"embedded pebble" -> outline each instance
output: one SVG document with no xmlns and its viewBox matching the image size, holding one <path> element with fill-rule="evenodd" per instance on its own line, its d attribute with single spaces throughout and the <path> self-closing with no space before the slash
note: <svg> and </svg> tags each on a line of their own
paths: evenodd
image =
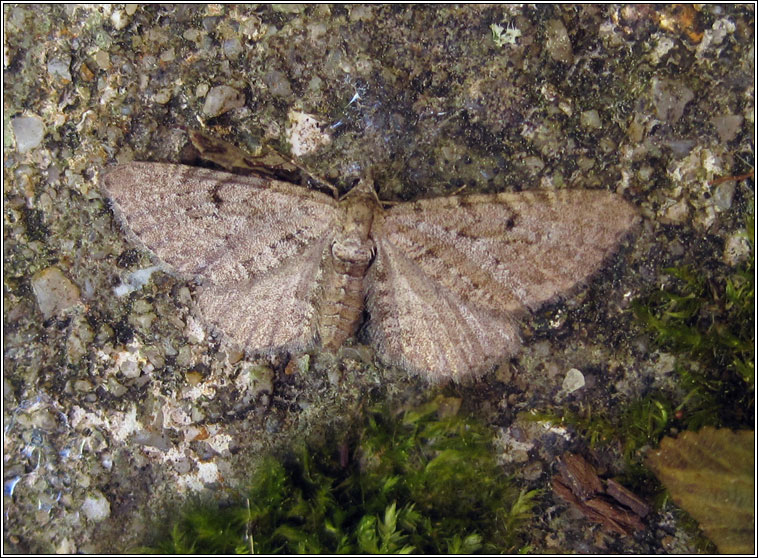
<svg viewBox="0 0 758 558">
<path fill-rule="evenodd" d="M 715 189 L 713 195 L 713 200 L 717 208 L 722 211 L 726 211 L 731 207 L 736 187 L 735 181 L 729 181 L 719 184 Z"/>
<path fill-rule="evenodd" d="M 528 453 L 534 446 L 534 442 L 530 440 L 525 440 L 517 426 L 512 426 L 507 429 L 503 429 L 498 432 L 497 439 L 497 446 L 503 450 L 500 457 L 501 460 L 506 463 L 526 463 L 529 459 Z"/>
<path fill-rule="evenodd" d="M 152 99 L 155 103 L 163 105 L 167 103 L 171 100 L 172 95 L 170 89 L 164 89 L 157 92 L 153 95 Z"/>
<path fill-rule="evenodd" d="M 693 91 L 680 81 L 665 79 L 660 79 L 655 76 L 652 80 L 652 94 L 654 107 L 658 118 L 673 124 L 681 118 L 687 104 L 694 99 L 694 95 Z"/>
<path fill-rule="evenodd" d="M 243 49 L 239 39 L 235 37 L 231 39 L 225 40 L 222 45 L 226 58 L 235 58 L 241 54 Z"/>
<path fill-rule="evenodd" d="M 249 382 L 247 388 L 252 395 L 256 396 L 260 393 L 265 392 L 273 393 L 273 385 L 274 373 L 272 369 L 266 366 L 258 365 L 253 365 L 246 369 L 240 376 L 245 382 Z"/>
<path fill-rule="evenodd" d="M 189 343 L 195 344 L 202 343 L 205 338 L 205 332 L 202 324 L 198 321 L 192 316 L 188 316 L 187 320 L 187 324 L 184 332 L 188 339 Z"/>
<path fill-rule="evenodd" d="M 160 60 L 163 62 L 172 62 L 175 60 L 176 56 L 175 50 L 172 46 L 162 52 L 160 56 Z"/>
<path fill-rule="evenodd" d="M 273 416 L 269 416 L 265 421 L 264 427 L 267 433 L 274 434 L 280 431 L 282 426 L 281 422 L 278 418 Z"/>
<path fill-rule="evenodd" d="M 667 207 L 659 219 L 665 224 L 680 224 L 687 220 L 689 216 L 689 207 L 685 199 L 682 199 L 677 202 Z"/>
<path fill-rule="evenodd" d="M 143 331 L 147 331 L 151 329 L 153 322 L 157 319 L 157 315 L 154 312 L 138 313 L 133 312 L 129 314 L 128 319 L 129 324 L 134 326 L 134 327 Z"/>
<path fill-rule="evenodd" d="M 75 543 L 69 538 L 65 537 L 58 544 L 55 549 L 56 554 L 67 554 L 72 555 L 77 553 L 77 547 Z"/>
<path fill-rule="evenodd" d="M 40 145 L 44 137 L 44 125 L 41 119 L 35 116 L 21 116 L 11 120 L 14 135 L 16 142 L 16 146 L 19 153 L 24 153 Z"/>
<path fill-rule="evenodd" d="M 100 50 L 94 54 L 94 60 L 98 67 L 102 70 L 107 70 L 111 67 L 110 56 L 107 51 Z"/>
<path fill-rule="evenodd" d="M 299 157 L 309 153 L 326 144 L 331 141 L 331 137 L 327 134 L 323 132 L 323 128 L 318 120 L 309 114 L 293 110 L 288 113 L 290 125 L 287 131 L 287 139 L 291 147 L 291 152 L 295 157 Z"/>
<path fill-rule="evenodd" d="M 587 128 L 600 129 L 602 126 L 602 122 L 599 115 L 598 111 L 593 109 L 588 111 L 582 112 L 580 116 L 580 122 L 583 127 Z"/>
<path fill-rule="evenodd" d="M 203 83 L 199 83 L 201 84 L 198 84 L 195 90 L 195 96 L 199 98 L 204 97 L 208 94 L 209 88 L 208 84 Z"/>
<path fill-rule="evenodd" d="M 546 23 L 545 36 L 545 45 L 549 55 L 553 60 L 567 64 L 572 64 L 574 57 L 571 42 L 564 24 L 558 19 L 552 19 Z"/>
<path fill-rule="evenodd" d="M 173 464 L 174 468 L 178 474 L 186 474 L 190 472 L 192 467 L 192 462 L 188 458 L 183 456 L 177 460 Z"/>
<path fill-rule="evenodd" d="M 568 370 L 562 384 L 562 390 L 567 394 L 572 393 L 584 387 L 585 385 L 585 378 L 581 371 L 575 368 L 572 368 Z"/>
<path fill-rule="evenodd" d="M 310 368 L 310 355 L 304 354 L 297 357 L 291 359 L 285 368 L 285 374 L 298 374 L 302 375 L 307 373 Z"/>
<path fill-rule="evenodd" d="M 72 81 L 72 78 L 69 67 L 71 62 L 71 57 L 65 57 L 63 58 L 55 58 L 48 60 L 47 67 L 47 72 L 52 76 L 61 78 L 68 81 Z"/>
<path fill-rule="evenodd" d="M 117 398 L 123 396 L 129 389 L 121 384 L 114 378 L 110 377 L 107 381 L 106 386 L 107 391 L 113 396 Z"/>
<path fill-rule="evenodd" d="M 39 429 L 46 431 L 52 431 L 56 426 L 57 422 L 54 414 L 49 409 L 42 409 L 33 413 L 31 416 L 30 424 Z"/>
<path fill-rule="evenodd" d="M 245 95 L 233 87 L 222 85 L 211 88 L 206 97 L 202 111 L 207 117 L 215 117 L 225 113 L 231 110 L 243 107 L 245 103 Z"/>
<path fill-rule="evenodd" d="M 650 53 L 649 56 L 653 64 L 657 65 L 666 54 L 675 46 L 675 43 L 670 37 L 664 36 L 663 37 L 659 37 L 654 48 Z"/>
<path fill-rule="evenodd" d="M 292 95 L 291 87 L 289 81 L 283 73 L 272 69 L 263 76 L 263 81 L 267 86 L 272 95 L 282 97 L 288 97 Z"/>
<path fill-rule="evenodd" d="M 129 273 L 120 285 L 114 288 L 114 293 L 119 297 L 124 296 L 136 290 L 140 289 L 149 282 L 151 274 L 163 268 L 161 265 L 156 265 Z"/>
<path fill-rule="evenodd" d="M 74 382 L 73 386 L 76 391 L 83 392 L 91 392 L 94 388 L 93 384 L 89 380 L 81 379 Z"/>
<path fill-rule="evenodd" d="M 120 30 L 124 28 L 128 24 L 129 20 L 122 11 L 117 9 L 112 12 L 110 17 L 111 23 L 116 30 Z"/>
<path fill-rule="evenodd" d="M 69 357 L 74 363 L 86 354 L 88 349 L 95 337 L 93 330 L 82 316 L 75 321 L 71 336 L 67 339 L 66 350 Z"/>
<path fill-rule="evenodd" d="M 725 244 L 723 260 L 729 265 L 735 266 L 750 257 L 752 252 L 750 242 L 747 233 L 743 230 L 731 234 Z"/>
<path fill-rule="evenodd" d="M 79 301 L 79 288 L 65 276 L 61 270 L 53 266 L 39 272 L 32 277 L 31 285 L 41 312 L 46 319 L 51 317 L 76 305 Z"/>
<path fill-rule="evenodd" d="M 711 122 L 715 129 L 721 141 L 725 143 L 730 141 L 736 137 L 741 128 L 744 118 L 740 115 L 729 114 L 712 117 Z"/>
<path fill-rule="evenodd" d="M 119 363 L 119 369 L 123 376 L 127 378 L 136 378 L 140 376 L 141 372 L 139 364 L 135 355 L 130 354 Z"/>
<path fill-rule="evenodd" d="M 185 379 L 190 386 L 195 386 L 200 384 L 203 379 L 203 375 L 199 372 L 192 370 L 194 371 L 188 371 L 185 375 Z"/>
<path fill-rule="evenodd" d="M 81 507 L 82 513 L 91 521 L 99 522 L 109 517 L 111 512 L 110 504 L 103 494 L 98 491 L 94 491 L 86 497 L 84 502 Z"/>
<path fill-rule="evenodd" d="M 541 172 L 545 165 L 541 158 L 534 156 L 529 156 L 523 159 L 523 164 L 528 170 L 531 174 L 536 175 Z"/>
<path fill-rule="evenodd" d="M 735 23 L 728 18 L 723 18 L 715 21 L 711 28 L 704 32 L 702 40 L 696 50 L 696 56 L 699 58 L 703 57 L 709 50 L 713 50 L 713 47 L 721 44 L 727 35 L 734 33 L 736 29 Z"/>
</svg>

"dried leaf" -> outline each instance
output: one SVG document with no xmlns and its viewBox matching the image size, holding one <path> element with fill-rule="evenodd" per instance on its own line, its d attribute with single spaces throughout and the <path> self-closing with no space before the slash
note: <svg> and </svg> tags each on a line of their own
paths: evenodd
<svg viewBox="0 0 758 558">
<path fill-rule="evenodd" d="M 707 427 L 697 432 L 684 432 L 676 438 L 664 438 L 659 448 L 648 455 L 646 463 L 670 492 L 672 500 L 696 519 L 705 533 L 716 545 L 720 552 L 728 554 L 754 554 L 754 488 L 754 431 L 734 431 Z"/>
</svg>

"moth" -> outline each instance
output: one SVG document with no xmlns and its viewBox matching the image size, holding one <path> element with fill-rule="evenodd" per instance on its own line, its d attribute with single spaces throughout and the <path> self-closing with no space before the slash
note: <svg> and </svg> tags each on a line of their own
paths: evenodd
<svg viewBox="0 0 758 558">
<path fill-rule="evenodd" d="M 618 195 L 602 190 L 559 190 L 442 197 L 384 207 L 375 192 L 369 176 L 343 196 L 331 195 L 280 179 L 265 165 L 246 175 L 177 164 L 136 162 L 119 165 L 105 175 L 103 185 L 124 225 L 146 247 L 181 274 L 201 280 L 196 305 L 202 317 L 240 345 L 256 353 L 301 352 L 320 346 L 334 352 L 358 330 L 367 311 L 366 334 L 382 361 L 437 381 L 479 376 L 519 347 L 518 317 L 561 295 L 566 295 L 598 269 L 640 218 L 635 208 Z M 193 143 L 206 141 L 196 134 Z M 217 157 L 227 157 L 222 146 Z"/>
</svg>

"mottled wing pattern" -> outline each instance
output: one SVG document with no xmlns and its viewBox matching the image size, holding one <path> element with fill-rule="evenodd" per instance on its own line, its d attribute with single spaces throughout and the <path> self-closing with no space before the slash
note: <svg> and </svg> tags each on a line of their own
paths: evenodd
<svg viewBox="0 0 758 558">
<path fill-rule="evenodd" d="M 244 176 L 180 165 L 135 162 L 116 167 L 105 176 L 104 185 L 134 235 L 160 258 L 182 273 L 202 276 L 205 280 L 198 302 L 201 312 L 236 341 L 258 349 L 297 349 L 307 346 L 313 339 L 317 320 L 316 301 L 322 260 L 341 215 L 336 202 L 328 196 L 287 183 L 254 176 Z"/>
<path fill-rule="evenodd" d="M 315 242 L 299 255 L 289 259 L 266 273 L 249 279 L 241 284 L 225 286 L 212 284 L 204 288 L 196 300 L 203 316 L 220 327 L 222 331 L 243 346 L 257 351 L 276 352 L 282 349 L 293 352 L 309 349 L 315 342 L 320 314 L 320 296 L 325 278 L 324 268 L 330 257 L 330 237 Z"/>
<path fill-rule="evenodd" d="M 367 308 L 371 317 L 367 325 L 368 335 L 384 361 L 436 380 L 454 379 L 459 380 L 470 374 L 482 372 L 504 355 L 515 351 L 519 344 L 517 328 L 511 317 L 470 303 L 441 283 L 431 279 L 414 260 L 386 238 L 378 238 L 377 242 L 377 256 L 368 274 Z"/>
<path fill-rule="evenodd" d="M 430 199 L 396 206 L 377 217 L 372 231 L 377 247 L 377 256 L 369 276 L 368 308 L 371 315 L 370 334 L 387 360 L 439 377 L 457 378 L 486 369 L 496 357 L 511 353 L 518 345 L 517 333 L 511 320 L 526 309 L 534 309 L 558 295 L 570 292 L 575 286 L 599 268 L 625 234 L 640 219 L 635 209 L 621 198 L 605 191 L 574 190 L 566 191 L 511 193 Z"/>
</svg>

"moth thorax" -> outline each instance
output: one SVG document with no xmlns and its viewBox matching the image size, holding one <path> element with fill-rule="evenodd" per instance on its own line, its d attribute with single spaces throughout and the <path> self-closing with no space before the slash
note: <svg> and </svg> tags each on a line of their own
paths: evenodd
<svg viewBox="0 0 758 558">
<path fill-rule="evenodd" d="M 341 239 L 334 242 L 331 247 L 332 255 L 337 261 L 352 264 L 367 265 L 372 259 L 374 252 L 374 242 L 370 239 L 363 240 L 353 237 Z"/>
</svg>

